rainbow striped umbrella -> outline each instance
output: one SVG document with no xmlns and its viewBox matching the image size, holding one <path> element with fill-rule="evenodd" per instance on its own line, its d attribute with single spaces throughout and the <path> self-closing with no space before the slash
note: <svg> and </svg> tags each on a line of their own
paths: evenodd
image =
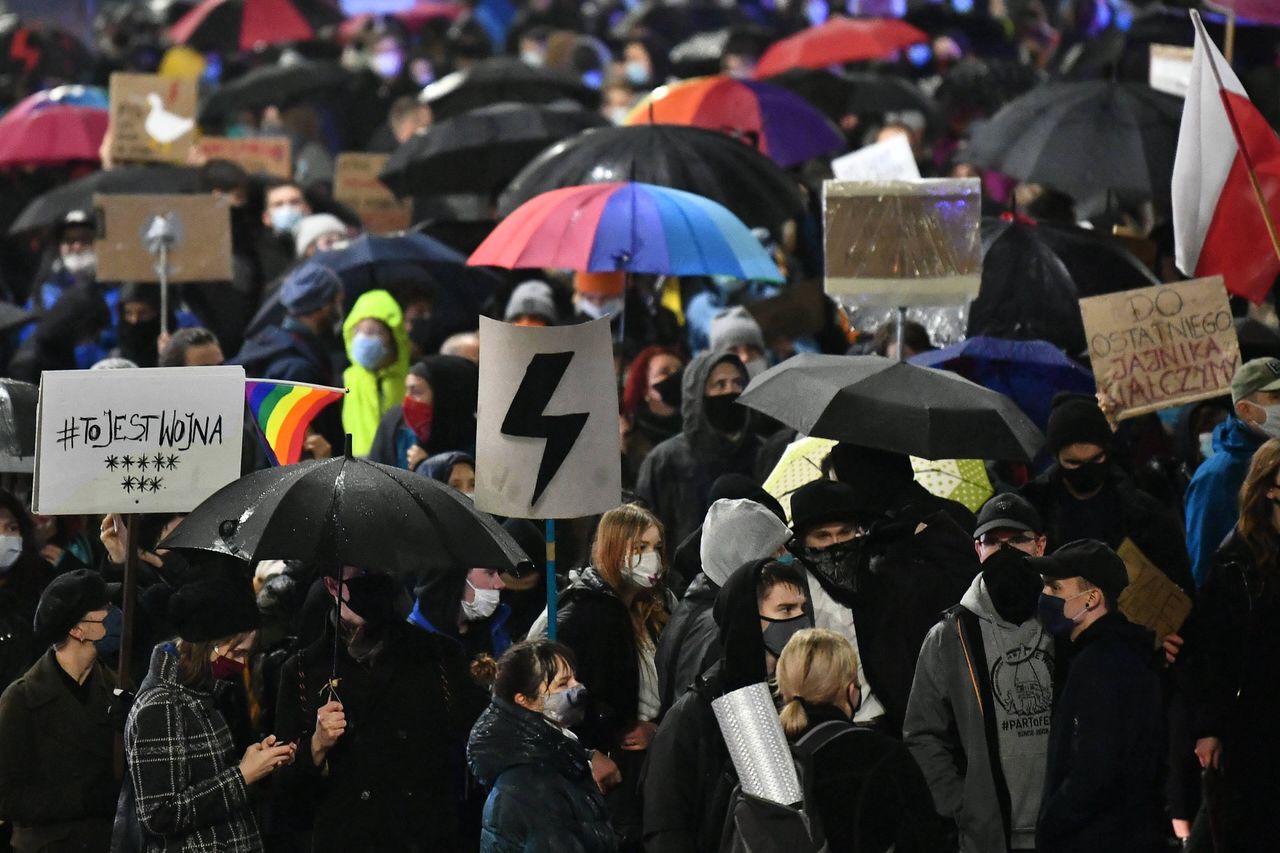
<svg viewBox="0 0 1280 853">
<path fill-rule="evenodd" d="M 246 380 L 245 387 L 246 402 L 272 462 L 277 465 L 289 465 L 301 461 L 302 448 L 307 428 L 322 408 L 342 398 L 347 393 L 345 389 L 283 381 Z"/>
</svg>

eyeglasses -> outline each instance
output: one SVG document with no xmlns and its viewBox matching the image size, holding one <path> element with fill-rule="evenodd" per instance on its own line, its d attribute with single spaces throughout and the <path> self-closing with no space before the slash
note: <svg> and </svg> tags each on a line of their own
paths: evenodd
<svg viewBox="0 0 1280 853">
<path fill-rule="evenodd" d="M 1006 537 L 1001 537 L 997 535 L 984 534 L 979 540 L 980 544 L 985 547 L 997 547 L 1007 543 L 1015 547 L 1034 544 L 1037 540 L 1037 537 L 1029 534 L 1022 534 Z"/>
</svg>

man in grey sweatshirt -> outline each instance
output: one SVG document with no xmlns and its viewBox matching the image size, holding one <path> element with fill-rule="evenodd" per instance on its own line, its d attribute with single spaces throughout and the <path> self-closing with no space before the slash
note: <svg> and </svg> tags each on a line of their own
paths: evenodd
<svg viewBox="0 0 1280 853">
<path fill-rule="evenodd" d="M 1035 849 L 1035 832 L 1045 775 L 1054 690 L 1055 642 L 1034 617 L 1042 581 L 1024 558 L 1043 555 L 1045 540 L 1039 515 L 1025 499 L 1011 493 L 993 497 L 979 513 L 974 544 L 984 569 L 960 601 L 928 634 L 920 653 L 904 724 L 904 739 L 928 781 L 938 813 L 955 821 L 962 853 L 990 853 Z"/>
</svg>

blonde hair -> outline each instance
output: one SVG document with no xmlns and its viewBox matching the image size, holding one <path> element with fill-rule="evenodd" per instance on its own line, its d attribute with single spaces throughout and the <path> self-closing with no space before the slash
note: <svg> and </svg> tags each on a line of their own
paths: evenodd
<svg viewBox="0 0 1280 853">
<path fill-rule="evenodd" d="M 788 736 L 798 735 L 808 727 L 809 722 L 804 703 L 816 705 L 836 705 L 851 682 L 856 681 L 857 657 L 852 646 L 845 637 L 827 629 L 806 629 L 796 633 L 786 645 L 777 663 L 776 672 L 778 691 L 784 702 L 780 715 L 783 728 Z"/>
<path fill-rule="evenodd" d="M 592 565 L 603 580 L 614 590 L 621 590 L 624 585 L 625 568 L 631 556 L 633 547 L 651 526 L 658 529 L 660 540 L 664 535 L 663 525 L 653 513 L 637 504 L 624 504 L 605 513 L 599 522 L 592 548 Z M 669 619 L 662 590 L 656 588 L 640 590 L 633 599 L 630 608 L 634 628 L 638 639 L 647 643 L 662 630 Z M 665 558 L 662 558 L 664 574 L 667 569 Z"/>
</svg>

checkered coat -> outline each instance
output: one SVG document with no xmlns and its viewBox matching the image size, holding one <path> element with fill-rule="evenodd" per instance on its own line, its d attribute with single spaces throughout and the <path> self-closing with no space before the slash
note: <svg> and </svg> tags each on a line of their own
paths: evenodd
<svg viewBox="0 0 1280 853">
<path fill-rule="evenodd" d="M 155 685 L 140 692 L 126 723 L 125 742 L 138 822 L 143 829 L 145 853 L 247 853 L 263 849 L 246 785 L 226 722 L 214 704 L 214 693 L 181 684 L 175 648 L 169 644 L 155 648 L 147 681 Z"/>
</svg>

